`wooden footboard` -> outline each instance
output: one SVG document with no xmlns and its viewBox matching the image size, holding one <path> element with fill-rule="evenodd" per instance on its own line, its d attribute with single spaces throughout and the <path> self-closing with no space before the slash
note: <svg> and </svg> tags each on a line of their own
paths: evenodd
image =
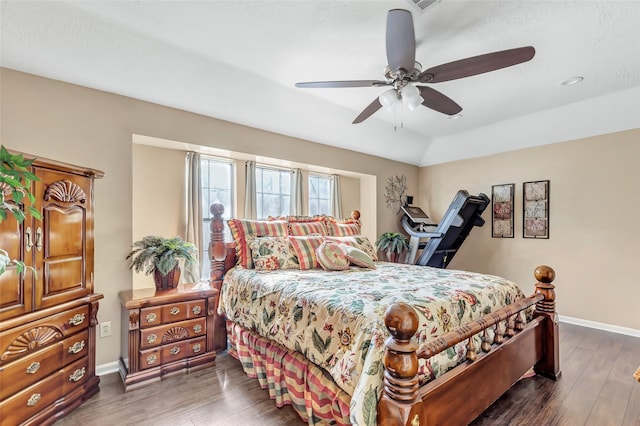
<svg viewBox="0 0 640 426">
<path fill-rule="evenodd" d="M 479 415 L 507 390 L 532 366 L 538 374 L 556 379 L 560 376 L 557 314 L 555 310 L 555 287 L 552 283 L 556 273 L 549 266 L 539 266 L 534 274 L 538 281 L 533 295 L 456 329 L 418 347 L 411 339 L 418 328 L 418 316 L 410 306 L 402 303 L 391 305 L 385 313 L 385 323 L 391 335 L 386 342 L 384 384 L 384 391 L 378 406 L 378 424 L 387 426 L 398 425 L 408 426 L 445 424 L 450 425 L 466 425 Z M 467 362 L 455 368 L 439 378 L 422 387 L 418 386 L 418 358 L 427 359 L 463 341 L 467 341 Z M 520 313 L 535 304 L 534 319 L 526 324 L 520 321 Z M 472 337 L 478 334 L 482 336 L 481 348 L 475 348 Z M 489 340 L 487 330 L 493 327 L 495 331 L 493 341 Z M 504 324 L 504 333 L 500 324 Z"/>
</svg>

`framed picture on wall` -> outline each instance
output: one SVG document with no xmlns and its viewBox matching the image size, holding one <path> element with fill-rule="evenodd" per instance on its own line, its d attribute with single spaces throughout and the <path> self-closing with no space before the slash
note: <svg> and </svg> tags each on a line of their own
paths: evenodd
<svg viewBox="0 0 640 426">
<path fill-rule="evenodd" d="M 523 182 L 523 238 L 528 238 L 549 239 L 549 198 L 550 180 L 541 180 L 543 181 Z"/>
<path fill-rule="evenodd" d="M 514 238 L 514 212 L 513 208 L 514 202 L 514 194 L 515 184 L 492 185 L 492 237 L 497 238 Z"/>
</svg>

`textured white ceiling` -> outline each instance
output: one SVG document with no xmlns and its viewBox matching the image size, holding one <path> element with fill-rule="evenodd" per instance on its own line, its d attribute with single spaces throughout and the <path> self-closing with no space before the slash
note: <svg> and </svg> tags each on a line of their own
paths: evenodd
<svg viewBox="0 0 640 426">
<path fill-rule="evenodd" d="M 626 129 L 640 127 L 640 1 L 441 1 L 420 12 L 407 1 L 95 1 L 77 2 L 1 1 L 1 66 L 161 104 L 291 136 L 420 165 L 426 165 Z M 383 109 L 358 126 L 350 123 L 385 88 L 299 89 L 293 86 L 297 81 L 364 79 L 382 79 L 386 64 L 385 43 L 386 12 L 395 7 L 413 11 L 417 48 L 416 58 L 426 68 L 458 59 L 531 44 L 538 52 L 532 61 L 495 72 L 432 85 L 464 107 L 458 121 L 423 107 L 396 117 Z M 562 87 L 558 82 L 575 75 L 585 76 L 582 85 Z"/>
</svg>

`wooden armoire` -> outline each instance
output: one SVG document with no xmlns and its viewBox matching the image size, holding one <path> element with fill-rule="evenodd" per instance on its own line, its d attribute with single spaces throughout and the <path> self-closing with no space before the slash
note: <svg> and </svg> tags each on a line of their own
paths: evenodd
<svg viewBox="0 0 640 426">
<path fill-rule="evenodd" d="M 0 418 L 2 424 L 51 424 L 99 391 L 99 379 L 95 374 L 95 345 L 98 303 L 103 296 L 94 292 L 94 180 L 105 176 L 102 171 L 37 158 L 31 169 L 40 180 L 34 182 L 31 189 L 36 198 L 35 208 L 42 214 L 42 220 L 29 216 L 20 224 L 10 213 L 0 224 L 0 247 L 8 252 L 10 258 L 20 260 L 33 268 L 19 274 L 15 268 L 10 267 L 0 277 Z M 9 189 L 0 187 L 3 192 Z"/>
</svg>

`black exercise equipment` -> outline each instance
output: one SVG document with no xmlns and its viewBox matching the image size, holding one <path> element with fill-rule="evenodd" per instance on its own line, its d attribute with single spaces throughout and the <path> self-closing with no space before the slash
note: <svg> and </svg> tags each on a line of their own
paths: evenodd
<svg viewBox="0 0 640 426">
<path fill-rule="evenodd" d="M 411 236 L 410 243 L 410 251 L 406 263 L 413 263 L 419 249 L 423 249 L 415 264 L 423 266 L 431 266 L 445 269 L 474 226 L 482 227 L 485 222 L 481 215 L 489 204 L 490 200 L 486 194 L 481 193 L 477 196 L 470 195 L 466 190 L 458 191 L 439 224 L 432 221 L 419 207 L 411 206 L 403 206 L 404 215 L 402 219 L 402 225 L 405 231 Z M 429 239 L 425 242 L 421 242 L 420 239 Z"/>
</svg>

